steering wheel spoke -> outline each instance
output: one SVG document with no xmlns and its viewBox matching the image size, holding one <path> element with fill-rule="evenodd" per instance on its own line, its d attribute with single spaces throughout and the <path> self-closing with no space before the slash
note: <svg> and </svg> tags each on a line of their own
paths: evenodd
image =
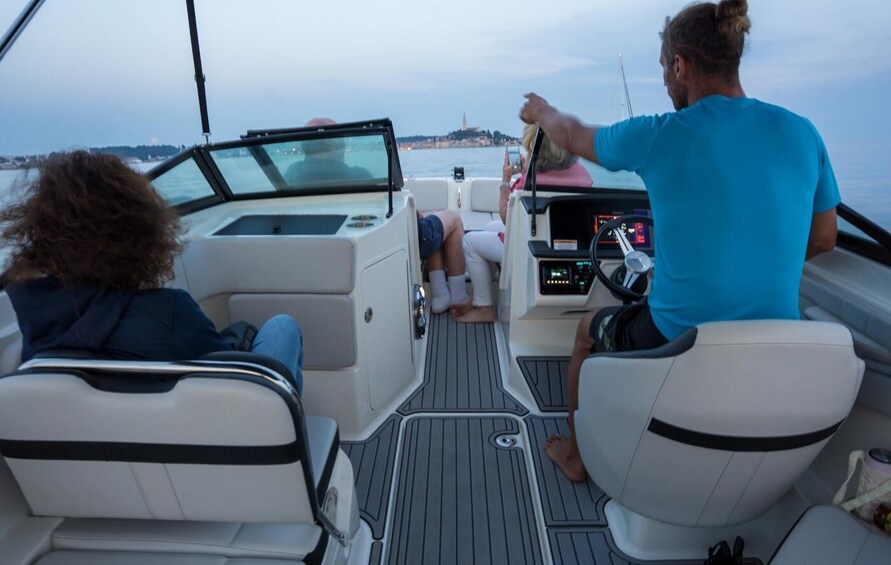
<svg viewBox="0 0 891 565">
<path fill-rule="evenodd" d="M 644 299 L 646 286 L 643 284 L 644 292 L 639 292 L 633 288 L 640 280 L 642 276 L 645 280 L 653 270 L 652 250 L 644 251 L 635 250 L 627 236 L 622 230 L 622 226 L 637 226 L 642 225 L 653 226 L 652 218 L 642 215 L 626 215 L 614 219 L 600 226 L 591 241 L 590 252 L 593 270 L 596 276 L 618 299 L 636 301 Z M 623 257 L 623 264 L 626 271 L 621 281 L 606 274 L 601 266 L 598 244 L 606 240 L 614 238 Z"/>
<path fill-rule="evenodd" d="M 626 256 L 635 250 L 628 240 L 624 232 L 621 229 L 617 228 L 612 230 L 612 231 L 616 238 L 623 253 L 623 256 Z"/>
</svg>

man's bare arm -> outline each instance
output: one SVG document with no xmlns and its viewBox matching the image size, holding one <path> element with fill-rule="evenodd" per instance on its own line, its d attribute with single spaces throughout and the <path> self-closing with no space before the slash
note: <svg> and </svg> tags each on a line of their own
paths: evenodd
<svg viewBox="0 0 891 565">
<path fill-rule="evenodd" d="M 528 93 L 524 95 L 527 99 L 520 112 L 520 117 L 525 123 L 538 124 L 555 144 L 573 154 L 579 156 L 598 164 L 594 143 L 594 139 L 599 126 L 591 126 L 584 124 L 574 116 L 562 113 L 552 106 L 543 98 L 533 93 Z"/>
<path fill-rule="evenodd" d="M 806 256 L 806 261 L 817 255 L 835 248 L 837 233 L 837 221 L 836 208 L 834 207 L 826 212 L 814 214 L 811 225 Z"/>
</svg>

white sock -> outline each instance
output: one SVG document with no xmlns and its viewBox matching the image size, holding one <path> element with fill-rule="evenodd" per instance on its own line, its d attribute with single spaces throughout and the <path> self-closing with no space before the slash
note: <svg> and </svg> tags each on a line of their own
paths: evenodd
<svg viewBox="0 0 891 565">
<path fill-rule="evenodd" d="M 446 282 L 446 274 L 444 270 L 437 270 L 428 273 L 431 285 L 432 297 L 432 312 L 437 314 L 444 312 L 449 309 L 451 299 L 450 298 L 449 289 Z"/>
<path fill-rule="evenodd" d="M 463 274 L 459 276 L 452 276 L 448 277 L 448 283 L 451 295 L 451 304 L 454 304 L 464 302 L 467 298 L 465 277 Z"/>
</svg>

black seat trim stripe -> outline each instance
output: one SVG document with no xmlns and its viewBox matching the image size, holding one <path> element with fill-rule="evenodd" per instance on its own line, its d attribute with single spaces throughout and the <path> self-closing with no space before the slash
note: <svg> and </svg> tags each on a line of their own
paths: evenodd
<svg viewBox="0 0 891 565">
<path fill-rule="evenodd" d="M 296 441 L 288 444 L 264 446 L 226 446 L 105 442 L 0 440 L 0 453 L 7 458 L 35 460 L 113 461 L 151 463 L 219 465 L 282 465 L 300 461 L 300 452 Z"/>
<path fill-rule="evenodd" d="M 325 495 L 328 489 L 335 464 L 340 445 L 339 429 L 337 429 L 326 459 L 321 476 L 317 478 L 317 495 L 320 506 L 324 501 Z"/>
<path fill-rule="evenodd" d="M 767 452 L 789 450 L 809 446 L 830 437 L 837 430 L 844 420 L 822 430 L 798 435 L 761 437 L 755 436 L 733 436 L 704 433 L 672 425 L 656 418 L 652 418 L 648 426 L 648 431 L 671 440 L 689 445 L 718 450 L 742 452 Z"/>
</svg>

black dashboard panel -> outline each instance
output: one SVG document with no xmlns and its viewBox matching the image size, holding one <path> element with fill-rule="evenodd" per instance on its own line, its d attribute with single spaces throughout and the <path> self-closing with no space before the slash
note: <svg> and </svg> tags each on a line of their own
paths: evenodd
<svg viewBox="0 0 891 565">
<path fill-rule="evenodd" d="M 543 295 L 587 295 L 595 281 L 590 255 L 590 245 L 595 232 L 607 222 L 617 217 L 633 214 L 651 216 L 648 197 L 645 192 L 611 190 L 576 196 L 536 197 L 535 208 L 539 214 L 548 214 L 550 229 L 550 240 L 528 240 L 531 255 L 538 259 L 538 272 L 539 292 Z M 647 252 L 653 252 L 653 239 L 652 228 L 641 224 L 623 226 L 624 232 L 635 249 Z M 622 258 L 622 253 L 615 238 L 603 234 L 597 254 L 601 258 Z M 532 197 L 523 197 L 523 203 L 528 213 L 532 208 Z"/>
<path fill-rule="evenodd" d="M 572 196 L 536 197 L 536 206 L 539 214 L 547 212 L 550 222 L 550 239 L 547 243 L 540 241 L 529 241 L 533 256 L 555 258 L 588 257 L 591 241 L 599 226 L 616 217 L 632 214 L 651 216 L 647 193 L 638 191 L 617 191 L 611 190 L 587 195 Z M 648 252 L 653 251 L 652 228 L 639 224 L 626 226 L 626 234 L 635 249 Z M 622 257 L 617 241 L 610 237 L 602 237 L 598 253 L 605 258 Z M 526 210 L 531 210 L 531 197 L 523 197 Z"/>
</svg>

